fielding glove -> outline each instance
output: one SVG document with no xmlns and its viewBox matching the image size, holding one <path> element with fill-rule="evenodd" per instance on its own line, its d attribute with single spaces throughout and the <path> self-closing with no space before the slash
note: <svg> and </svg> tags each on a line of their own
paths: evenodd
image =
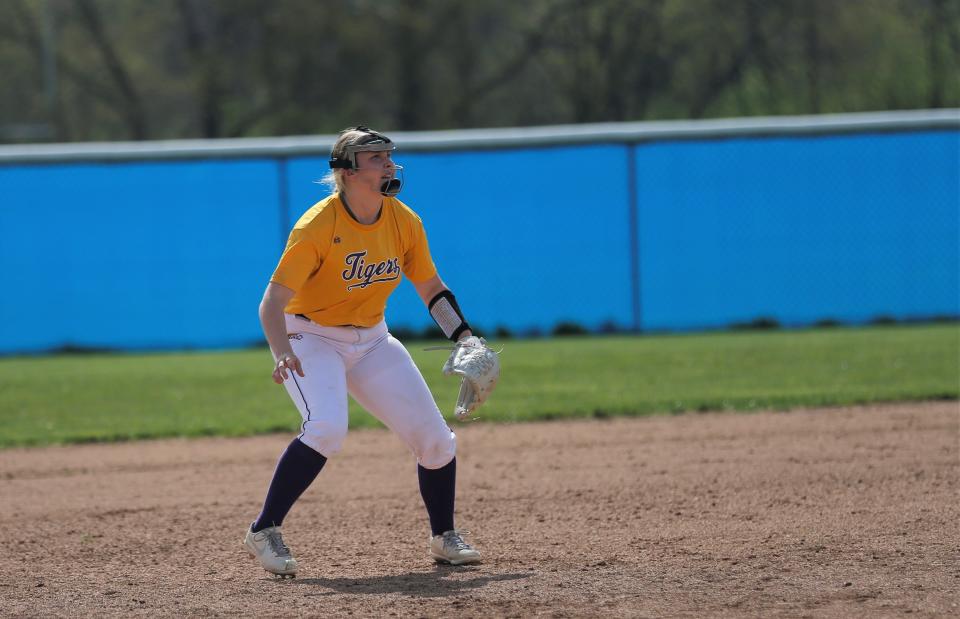
<svg viewBox="0 0 960 619">
<path fill-rule="evenodd" d="M 500 365 L 497 353 L 487 346 L 484 339 L 476 336 L 470 336 L 457 342 L 442 370 L 445 375 L 458 375 L 462 377 L 458 398 L 454 413 L 458 419 L 464 420 L 477 408 L 486 401 L 496 385 L 500 374 Z"/>
</svg>

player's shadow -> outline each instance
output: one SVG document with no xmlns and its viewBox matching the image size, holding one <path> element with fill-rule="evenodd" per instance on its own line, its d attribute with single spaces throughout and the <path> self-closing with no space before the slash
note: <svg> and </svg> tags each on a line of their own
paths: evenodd
<svg viewBox="0 0 960 619">
<path fill-rule="evenodd" d="M 427 572 L 419 572 L 358 578 L 297 578 L 290 584 L 315 586 L 328 589 L 328 591 L 305 594 L 309 596 L 330 595 L 341 593 L 360 595 L 375 595 L 387 593 L 398 593 L 419 597 L 443 597 L 460 594 L 466 591 L 481 588 L 492 582 L 515 580 L 529 577 L 531 573 L 483 574 L 478 567 L 467 567 L 437 566 L 434 570 Z M 455 574 L 469 574 L 474 577 L 460 579 L 451 579 L 447 577 Z"/>
</svg>

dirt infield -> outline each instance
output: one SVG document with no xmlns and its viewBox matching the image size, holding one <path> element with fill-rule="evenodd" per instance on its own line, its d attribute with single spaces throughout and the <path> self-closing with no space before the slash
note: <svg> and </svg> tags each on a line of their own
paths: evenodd
<svg viewBox="0 0 960 619">
<path fill-rule="evenodd" d="M 6 534 L 0 559 L 0 613 L 4 616 L 213 616 L 217 615 L 426 616 L 943 616 L 960 614 L 960 480 L 960 407 L 956 401 L 874 407 L 751 414 L 694 414 L 671 417 L 510 425 L 475 423 L 460 427 L 458 521 L 486 558 L 480 567 L 436 567 L 426 556 L 425 517 L 410 456 L 394 436 L 381 430 L 355 431 L 288 517 L 284 535 L 302 564 L 296 580 L 273 581 L 239 549 L 243 529 L 255 517 L 276 459 L 290 437 L 179 440 L 0 451 L 0 526 Z"/>
</svg>

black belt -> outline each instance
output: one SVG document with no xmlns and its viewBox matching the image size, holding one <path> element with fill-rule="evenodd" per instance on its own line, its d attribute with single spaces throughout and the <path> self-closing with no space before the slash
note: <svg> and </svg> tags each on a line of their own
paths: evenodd
<svg viewBox="0 0 960 619">
<path fill-rule="evenodd" d="M 334 325 L 337 327 L 343 327 L 364 328 L 369 328 L 364 326 L 349 324 L 345 324 L 341 325 Z M 314 323 L 319 325 L 317 326 L 325 326 L 314 322 L 307 316 L 303 314 L 296 314 L 295 316 Z"/>
</svg>

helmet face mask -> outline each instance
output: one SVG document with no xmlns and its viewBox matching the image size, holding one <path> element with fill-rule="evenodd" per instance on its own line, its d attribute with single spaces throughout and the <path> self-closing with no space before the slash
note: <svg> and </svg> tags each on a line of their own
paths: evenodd
<svg viewBox="0 0 960 619">
<path fill-rule="evenodd" d="M 360 152 L 391 152 L 395 150 L 395 146 L 387 145 L 379 141 L 358 145 L 351 145 L 346 147 L 346 157 L 351 164 L 351 169 L 358 169 L 357 157 L 355 156 Z"/>
<path fill-rule="evenodd" d="M 361 138 L 362 142 L 345 146 L 343 156 L 331 156 L 329 163 L 330 169 L 358 170 L 357 153 L 362 152 L 391 152 L 397 148 L 388 137 L 363 126 L 358 126 L 354 130 L 364 132 L 368 135 Z M 380 190 L 381 194 L 386 197 L 393 197 L 399 193 L 403 183 L 403 167 L 395 164 L 393 169 L 400 173 L 400 177 L 395 176 L 384 182 Z"/>
</svg>

